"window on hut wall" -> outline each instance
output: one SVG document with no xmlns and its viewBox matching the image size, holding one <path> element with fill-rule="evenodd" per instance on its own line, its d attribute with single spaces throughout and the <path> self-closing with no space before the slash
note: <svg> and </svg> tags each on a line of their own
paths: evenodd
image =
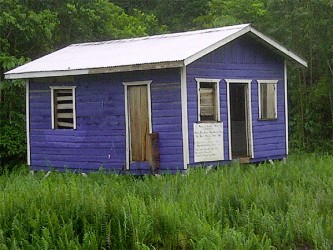
<svg viewBox="0 0 333 250">
<path fill-rule="evenodd" d="M 75 98 L 75 87 L 51 87 L 51 91 L 52 113 L 52 129 L 76 129 Z"/>
<path fill-rule="evenodd" d="M 259 119 L 264 120 L 269 120 L 276 119 L 277 117 L 277 81 L 275 80 L 260 80 L 258 81 L 259 87 L 258 85 L 259 105 Z"/>
<path fill-rule="evenodd" d="M 198 96 L 198 121 L 205 122 L 216 122 L 220 120 L 220 116 L 219 114 L 220 110 L 219 105 L 219 89 L 218 85 L 220 80 L 216 79 L 201 79 L 197 78 Z"/>
</svg>

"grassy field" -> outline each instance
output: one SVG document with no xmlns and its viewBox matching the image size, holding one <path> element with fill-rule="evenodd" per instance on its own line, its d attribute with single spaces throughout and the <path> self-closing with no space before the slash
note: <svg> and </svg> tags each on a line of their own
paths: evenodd
<svg viewBox="0 0 333 250">
<path fill-rule="evenodd" d="M 53 173 L 45 178 L 45 173 L 30 174 L 27 169 L 0 176 L 0 249 L 333 249 L 333 156 L 302 155 L 290 157 L 286 165 L 277 161 L 274 166 L 268 164 L 256 165 L 233 165 L 212 170 L 208 173 L 203 169 L 192 170 L 186 175 L 166 175 L 158 177 L 147 176 L 142 178 L 99 173 L 93 173 L 86 176 L 70 173 Z"/>
</svg>

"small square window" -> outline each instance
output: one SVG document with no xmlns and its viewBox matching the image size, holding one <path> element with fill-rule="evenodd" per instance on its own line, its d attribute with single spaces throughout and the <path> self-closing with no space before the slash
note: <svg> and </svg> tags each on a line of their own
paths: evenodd
<svg viewBox="0 0 333 250">
<path fill-rule="evenodd" d="M 76 129 L 75 105 L 75 87 L 67 88 L 58 88 L 52 87 L 52 102 L 53 100 L 52 107 L 53 111 L 52 114 L 53 118 L 52 127 L 54 129 Z"/>
<path fill-rule="evenodd" d="M 277 94 L 276 87 L 277 85 L 275 81 L 274 83 L 261 81 L 259 83 L 259 119 L 266 120 L 276 119 L 277 117 Z"/>
<path fill-rule="evenodd" d="M 202 122 L 215 122 L 219 121 L 219 93 L 218 84 L 220 80 L 216 79 L 202 79 L 196 78 L 197 82 L 198 92 L 198 120 Z"/>
</svg>

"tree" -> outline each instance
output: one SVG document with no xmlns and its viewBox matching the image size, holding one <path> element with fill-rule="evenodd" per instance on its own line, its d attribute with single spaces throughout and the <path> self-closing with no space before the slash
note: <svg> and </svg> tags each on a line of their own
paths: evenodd
<svg viewBox="0 0 333 250">
<path fill-rule="evenodd" d="M 37 12 L 26 7 L 21 1 L 13 0 L 0 0 L 0 8 L 2 12 L 0 16 L 0 165 L 7 163 L 11 160 L 23 160 L 25 151 L 25 139 L 24 118 L 23 114 L 25 110 L 24 105 L 24 90 L 22 81 L 9 82 L 4 80 L 3 73 L 8 70 L 29 61 L 29 56 L 34 54 L 37 51 L 46 51 L 50 49 L 49 44 L 52 39 L 52 33 L 57 23 L 56 15 L 48 10 Z"/>
<path fill-rule="evenodd" d="M 328 0 L 211 0 L 209 6 L 208 14 L 196 18 L 197 27 L 213 27 L 243 23 L 251 23 L 259 29 L 273 37 L 306 58 L 309 64 L 308 70 L 302 69 L 292 69 L 289 74 L 290 100 L 290 126 L 292 146 L 299 149 L 333 151 L 333 108 L 332 97 L 333 87 L 332 80 L 333 76 L 330 68 L 333 64 L 333 48 L 332 44 L 333 30 L 333 2 Z"/>
<path fill-rule="evenodd" d="M 146 13 L 150 13 L 156 16 L 160 24 L 167 26 L 169 31 L 174 32 L 183 31 L 195 28 L 194 20 L 201 15 L 205 15 L 208 9 L 209 0 L 174 0 L 170 1 L 160 0 L 139 0 L 135 1 L 127 0 L 109 0 L 115 3 L 124 8 L 130 13 L 138 9 L 142 10 Z"/>
<path fill-rule="evenodd" d="M 0 16 L 0 166 L 10 162 L 14 159 L 23 159 L 25 150 L 25 132 L 24 125 L 25 103 L 24 81 L 4 81 L 4 72 L 35 58 L 39 57 L 54 50 L 68 45 L 72 43 L 106 40 L 147 35 L 164 32 L 165 27 L 159 25 L 154 15 L 148 15 L 138 10 L 133 11 L 132 15 L 126 14 L 123 9 L 105 0 L 86 1 L 74 0 L 45 0 L 41 1 L 29 0 L 0 0 L 0 8 L 2 12 Z"/>
<path fill-rule="evenodd" d="M 267 1 L 263 0 L 237 0 L 239 1 L 231 0 L 211 0 L 208 5 L 209 9 L 208 14 L 199 16 L 195 21 L 198 26 L 202 28 L 219 27 L 228 25 L 232 25 L 244 23 L 248 23 L 265 24 L 269 22 L 270 18 L 270 13 L 267 9 Z"/>
<path fill-rule="evenodd" d="M 272 20 L 277 20 L 272 31 L 273 35 L 293 49 L 297 51 L 307 59 L 309 66 L 308 71 L 300 70 L 294 70 L 290 76 L 291 84 L 291 112 L 293 121 L 292 123 L 293 141 L 299 148 L 303 148 L 311 151 L 316 149 L 328 151 L 333 150 L 333 112 L 332 99 L 330 99 L 330 94 L 333 90 L 332 79 L 328 62 L 332 62 L 333 56 L 332 38 L 333 36 L 333 3 L 329 0 L 298 0 L 294 1 L 271 1 L 269 6 L 272 13 Z"/>
</svg>

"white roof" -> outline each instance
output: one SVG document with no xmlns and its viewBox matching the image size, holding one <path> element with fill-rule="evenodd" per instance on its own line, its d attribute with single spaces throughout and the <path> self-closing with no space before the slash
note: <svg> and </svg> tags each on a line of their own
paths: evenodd
<svg viewBox="0 0 333 250">
<path fill-rule="evenodd" d="M 88 74 L 138 70 L 162 68 L 180 67 L 185 66 L 216 49 L 244 34 L 250 32 L 272 47 L 280 52 L 285 56 L 296 61 L 307 68 L 307 63 L 301 58 L 276 42 L 253 28 L 250 24 L 244 24 L 219 28 L 170 34 L 152 36 L 137 38 L 90 43 L 74 44 L 59 50 L 7 72 L 5 74 L 6 79 L 16 79 L 44 77 Z"/>
</svg>

